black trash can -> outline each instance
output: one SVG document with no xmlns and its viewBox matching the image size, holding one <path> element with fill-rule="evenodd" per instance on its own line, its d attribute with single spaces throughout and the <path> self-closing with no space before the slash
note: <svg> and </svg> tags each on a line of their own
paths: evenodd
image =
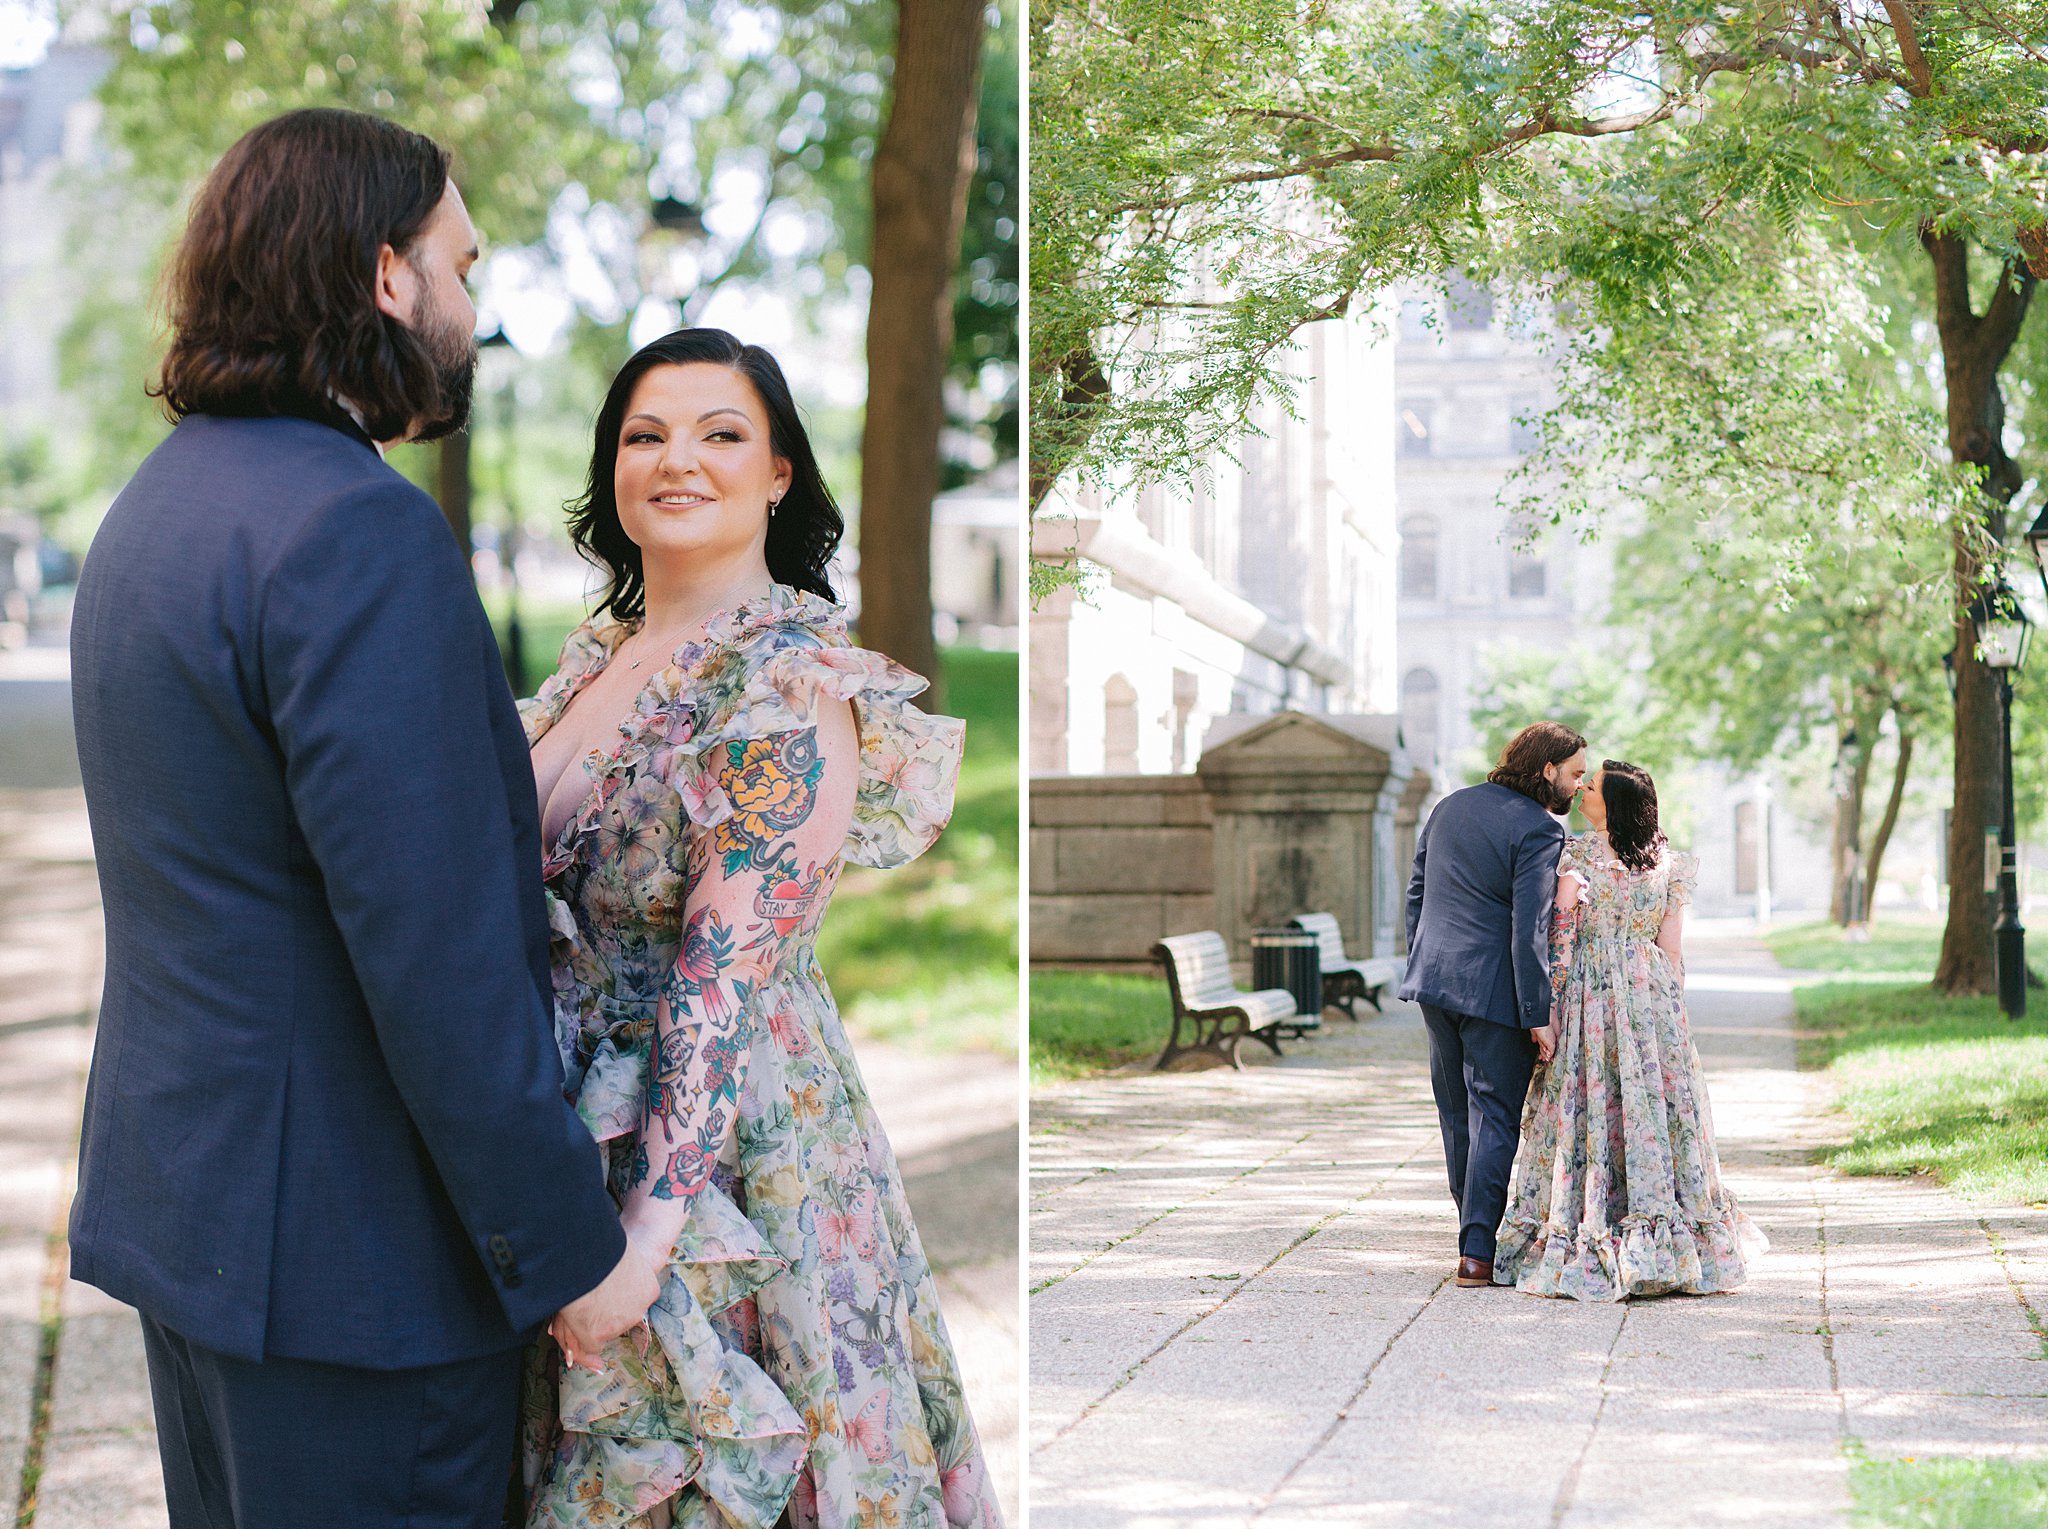
<svg viewBox="0 0 2048 1529">
<path fill-rule="evenodd" d="M 1298 1016 L 1289 1025 L 1298 1031 L 1320 1028 L 1323 1004 L 1319 941 L 1315 935 L 1293 927 L 1254 928 L 1251 937 L 1251 986 L 1256 990 L 1284 988 L 1294 996 Z"/>
</svg>

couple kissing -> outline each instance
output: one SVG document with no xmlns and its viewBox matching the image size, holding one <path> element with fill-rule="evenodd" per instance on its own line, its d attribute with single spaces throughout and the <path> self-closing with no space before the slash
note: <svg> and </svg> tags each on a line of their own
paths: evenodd
<svg viewBox="0 0 2048 1529">
<path fill-rule="evenodd" d="M 1518 733 L 1484 782 L 1448 794 L 1420 832 L 1405 906 L 1409 959 L 1401 996 L 1420 1003 L 1429 1037 L 1431 1078 L 1459 1226 L 1458 1287 L 1509 1285 L 1530 1294 L 1598 1301 L 1736 1289 L 1766 1245 L 1721 1180 L 1704 1080 L 1685 1011 L 1681 926 L 1698 878 L 1696 857 L 1670 849 L 1658 825 L 1656 789 L 1647 770 L 1611 759 L 1589 774 L 1585 738 L 1568 726 L 1541 720 Z M 1591 831 L 1573 836 L 1558 820 L 1577 803 Z"/>
</svg>

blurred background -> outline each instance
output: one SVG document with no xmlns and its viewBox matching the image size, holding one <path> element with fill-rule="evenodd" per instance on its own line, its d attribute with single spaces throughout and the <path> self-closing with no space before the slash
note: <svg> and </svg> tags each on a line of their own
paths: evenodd
<svg viewBox="0 0 2048 1529">
<path fill-rule="evenodd" d="M 43 1241 L 60 1221 L 77 1116 L 57 1106 L 83 1062 L 98 991 L 96 911 L 70 735 L 66 649 L 70 589 L 105 507 L 170 426 L 144 390 L 162 349 L 159 273 L 198 181 L 241 132 L 298 105 L 342 105 L 391 117 L 446 144 L 484 248 L 474 279 L 481 356 L 471 429 L 442 443 L 396 449 L 391 463 L 436 497 L 470 558 L 518 694 L 535 690 L 590 603 L 595 579 L 566 541 L 563 504 L 583 490 L 594 413 L 612 374 L 636 346 L 682 324 L 722 327 L 778 355 L 850 527 L 834 573 L 862 640 L 934 679 L 928 705 L 968 719 L 968 755 L 953 823 L 934 851 L 902 872 L 848 871 L 819 950 L 898 1144 L 1003 1488 L 1014 1493 L 1018 786 L 1018 21 L 1015 0 L 828 0 L 774 5 L 722 0 L 264 0 L 134 4 L 0 0 L 0 971 L 0 1091 L 56 1112 L 17 1167 L 48 1188 L 0 1208 L 0 1259 L 19 1240 L 27 1292 L 44 1281 Z M 0 1406 L 38 1415 L 22 1453 L 0 1441 L 0 1507 L 65 1522 L 69 1471 L 106 1483 L 113 1466 L 67 1466 L 63 1354 L 84 1355 L 96 1309 L 62 1279 L 15 1302 L 41 1331 L 25 1361 L 0 1340 Z"/>
</svg>

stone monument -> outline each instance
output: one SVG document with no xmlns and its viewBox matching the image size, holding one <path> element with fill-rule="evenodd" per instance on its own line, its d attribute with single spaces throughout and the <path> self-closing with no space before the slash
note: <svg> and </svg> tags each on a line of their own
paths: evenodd
<svg viewBox="0 0 2048 1529">
<path fill-rule="evenodd" d="M 1237 960 L 1248 959 L 1250 931 L 1312 910 L 1335 913 L 1349 953 L 1357 958 L 1395 956 L 1400 946 L 1406 865 L 1397 865 L 1397 843 L 1404 827 L 1412 855 L 1415 815 L 1428 788 L 1400 742 L 1398 717 L 1378 715 L 1315 714 L 1290 710 L 1263 716 L 1226 716 L 1212 727 L 1195 772 L 1208 795 L 1213 824 L 1215 920 Z"/>
</svg>

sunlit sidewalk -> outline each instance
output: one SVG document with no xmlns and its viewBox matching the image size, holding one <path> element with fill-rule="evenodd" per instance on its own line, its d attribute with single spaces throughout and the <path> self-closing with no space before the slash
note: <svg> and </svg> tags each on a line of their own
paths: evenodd
<svg viewBox="0 0 2048 1529">
<path fill-rule="evenodd" d="M 1354 1027 L 1344 1020 L 1241 1073 L 1127 1074 L 1045 1089 L 1034 1099 L 1031 1204 L 1033 1529 L 1163 1525 L 1632 1526 L 1653 1523 L 1841 1526 L 1848 1521 L 1850 1456 L 2048 1455 L 2048 1364 L 2028 1313 L 2048 1310 L 2048 1212 L 1975 1208 L 1919 1182 L 1841 1179 L 1811 1164 L 1833 1129 L 1819 1076 L 1794 1070 L 1790 982 L 1760 946 L 1737 930 L 1705 929 L 1690 940 L 1688 990 L 1729 1183 L 1774 1243 L 1742 1293 L 1595 1307 L 1451 1285 L 1456 1240 L 1417 1012 L 1404 1004 Z"/>
</svg>

